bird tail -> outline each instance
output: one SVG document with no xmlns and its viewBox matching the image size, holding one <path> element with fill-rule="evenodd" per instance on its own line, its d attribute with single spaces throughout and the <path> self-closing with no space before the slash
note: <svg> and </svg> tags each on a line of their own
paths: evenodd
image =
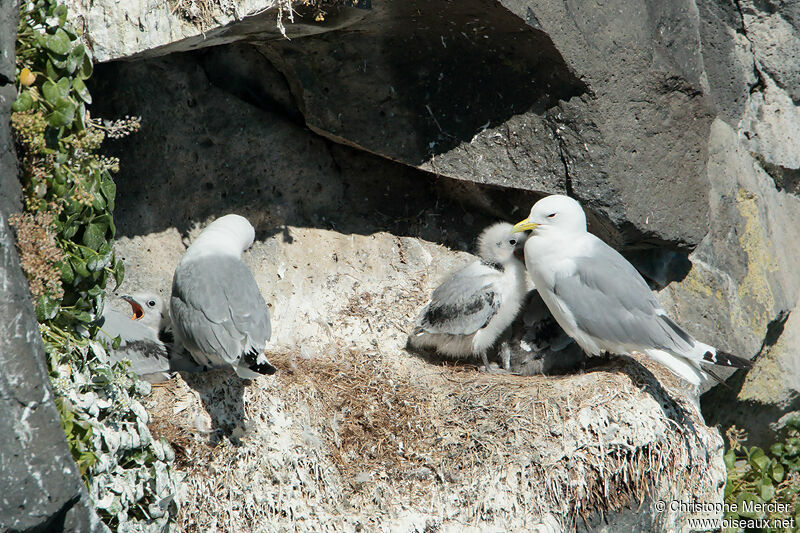
<svg viewBox="0 0 800 533">
<path fill-rule="evenodd" d="M 674 373 L 695 386 L 699 386 L 701 382 L 706 379 L 706 374 L 700 367 L 697 361 L 683 356 L 657 349 L 649 349 L 644 352 L 652 358 L 665 366 Z"/>
<path fill-rule="evenodd" d="M 269 363 L 264 353 L 252 348 L 251 352 L 244 353 L 235 369 L 237 374 L 244 379 L 253 379 L 261 375 L 271 375 L 275 373 L 277 369 Z"/>
<path fill-rule="evenodd" d="M 704 363 L 727 367 L 748 369 L 753 367 L 753 363 L 749 360 L 745 359 L 726 352 L 709 347 L 711 349 L 706 350 L 702 357 L 702 362 Z"/>
</svg>

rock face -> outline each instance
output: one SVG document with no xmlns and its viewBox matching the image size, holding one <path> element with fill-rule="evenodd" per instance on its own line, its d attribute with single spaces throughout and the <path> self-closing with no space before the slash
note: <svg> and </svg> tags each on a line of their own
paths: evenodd
<svg viewBox="0 0 800 533">
<path fill-rule="evenodd" d="M 702 401 L 706 420 L 748 426 L 755 442 L 770 440 L 770 423 L 798 407 L 800 323 L 792 312 L 798 306 L 800 250 L 800 147 L 797 86 L 798 3 L 619 0 L 604 2 L 526 0 L 379 2 L 368 10 L 328 6 L 286 27 L 293 40 L 276 39 L 275 11 L 233 22 L 222 18 L 205 27 L 207 40 L 147 32 L 122 42 L 107 29 L 148 20 L 143 7 L 133 16 L 114 2 L 83 3 L 82 8 L 97 57 L 139 59 L 99 67 L 94 116 L 142 115 L 143 131 L 112 146 L 122 160 L 117 215 L 129 288 L 155 288 L 167 294 L 172 271 L 190 236 L 212 218 L 236 210 L 257 227 L 257 243 L 247 257 L 272 308 L 275 350 L 304 361 L 349 361 L 341 353 L 377 353 L 394 381 L 430 370 L 401 350 L 403 337 L 430 288 L 463 260 L 480 228 L 498 218 L 518 221 L 542 193 L 567 192 L 589 207 L 590 229 L 629 254 L 659 289 L 659 298 L 673 316 L 698 338 L 741 356 L 760 354 L 753 372 L 733 379 L 736 397 L 717 389 Z M 283 423 L 291 442 L 338 442 L 338 426 L 305 426 L 286 411 L 293 401 L 267 381 L 237 389 L 219 401 L 223 384 L 199 380 L 188 385 L 199 390 L 203 405 L 191 404 L 192 418 L 171 428 L 195 443 L 206 430 L 212 439 L 241 438 L 265 431 L 256 418 Z M 358 481 L 330 477 L 332 484 L 354 483 L 374 496 L 382 489 L 368 483 L 380 470 L 368 470 Z M 402 524 L 446 523 L 413 505 L 418 517 Z M 269 413 L 242 398 L 271 404 Z M 512 507 L 494 506 L 472 495 L 499 514 Z M 323 411 L 336 422 L 347 412 Z M 203 499 L 193 502 L 204 521 Z M 709 443 L 709 463 L 720 459 Z M 448 527 L 474 517 L 458 515 Z M 505 527 L 533 526 L 498 520 Z M 776 376 L 783 376 L 786 386 L 775 387 Z M 721 415 L 742 412 L 741 420 Z M 300 386 L 298 399 L 311 390 Z"/>
<path fill-rule="evenodd" d="M 611 221 L 615 230 L 606 236 L 619 243 L 645 240 L 668 241 L 674 246 L 693 248 L 707 231 L 706 209 L 709 184 L 705 176 L 705 142 L 713 116 L 711 104 L 701 91 L 702 63 L 698 55 L 697 19 L 688 7 L 665 7 L 659 2 L 613 2 L 595 10 L 588 3 L 566 4 L 547 2 L 492 2 L 473 0 L 443 11 L 438 1 L 380 3 L 358 27 L 379 37 L 377 44 L 355 32 L 311 36 L 302 43 L 277 41 L 258 46 L 287 77 L 311 128 L 333 139 L 344 139 L 372 152 L 440 174 L 480 183 L 544 192 L 568 192 Z"/>
<path fill-rule="evenodd" d="M 67 445 L 57 410 L 54 405 L 45 363 L 45 355 L 26 279 L 20 267 L 13 235 L 8 224 L 8 216 L 21 210 L 21 190 L 17 175 L 17 165 L 9 123 L 11 107 L 16 94 L 14 83 L 14 49 L 18 12 L 17 2 L 5 2 L 0 9 L 0 192 L 0 337 L 0 424 L 0 531 L 29 532 L 99 532 L 108 530 L 99 521 L 88 502 L 88 496 Z"/>
</svg>

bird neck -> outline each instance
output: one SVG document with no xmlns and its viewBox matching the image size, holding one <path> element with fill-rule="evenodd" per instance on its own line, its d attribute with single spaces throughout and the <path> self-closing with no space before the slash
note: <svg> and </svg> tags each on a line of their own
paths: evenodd
<svg viewBox="0 0 800 533">
<path fill-rule="evenodd" d="M 218 256 L 222 255 L 241 258 L 242 253 L 250 243 L 243 243 L 241 238 L 226 232 L 204 232 L 188 248 L 182 259 L 186 261 L 213 255 Z"/>
</svg>

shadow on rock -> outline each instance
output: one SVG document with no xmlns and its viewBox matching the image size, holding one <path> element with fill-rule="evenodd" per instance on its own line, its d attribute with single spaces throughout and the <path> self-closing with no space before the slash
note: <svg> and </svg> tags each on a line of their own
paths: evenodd
<svg viewBox="0 0 800 533">
<path fill-rule="evenodd" d="M 647 368 L 634 358 L 626 356 L 604 355 L 605 356 L 587 357 L 586 372 L 605 371 L 613 371 L 627 375 L 635 386 L 649 393 L 652 398 L 659 404 L 665 417 L 677 423 L 681 427 L 685 427 L 691 429 L 693 433 L 697 433 L 697 429 L 693 424 L 691 416 L 683 406 L 674 400 L 672 396 L 661 384 L 657 377 Z"/>
<path fill-rule="evenodd" d="M 238 444 L 238 434 L 244 430 L 245 424 L 244 393 L 248 380 L 243 380 L 232 371 L 221 369 L 198 373 L 184 373 L 182 377 L 189 387 L 198 393 L 204 408 L 211 420 L 210 445 L 217 445 L 223 437 L 228 437 L 234 444 Z"/>
</svg>

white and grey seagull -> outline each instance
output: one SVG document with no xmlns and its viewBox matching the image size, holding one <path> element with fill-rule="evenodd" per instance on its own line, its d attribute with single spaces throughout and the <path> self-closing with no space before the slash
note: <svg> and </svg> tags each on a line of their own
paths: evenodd
<svg viewBox="0 0 800 533">
<path fill-rule="evenodd" d="M 511 234 L 512 224 L 498 223 L 485 229 L 478 238 L 478 254 L 480 258 L 454 273 L 435 289 L 429 302 L 421 312 L 409 340 L 412 347 L 419 348 L 431 347 L 443 355 L 457 358 L 478 355 L 483 361 L 485 369 L 489 370 L 487 351 L 516 318 L 526 294 L 525 270 L 521 261 L 514 255 L 515 249 L 520 249 L 525 239 L 525 233 Z M 503 367 L 508 370 L 508 355 L 503 354 Z"/>
<path fill-rule="evenodd" d="M 751 366 L 750 361 L 722 351 L 696 340 L 668 316 L 638 271 L 619 253 L 587 230 L 585 213 L 578 202 L 568 196 L 552 195 L 539 200 L 532 208 L 529 217 L 514 226 L 512 232 L 532 230 L 524 249 L 526 268 L 542 298 L 561 327 L 590 355 L 598 355 L 603 352 L 626 355 L 636 352 L 643 353 L 659 362 L 693 385 L 698 385 L 708 376 L 701 364 L 746 368 Z"/>
<path fill-rule="evenodd" d="M 255 233 L 253 226 L 243 216 L 228 214 L 214 221 L 205 228 L 189 247 L 179 262 L 173 277 L 170 311 L 176 343 L 183 346 L 198 364 L 209 367 L 232 367 L 239 376 L 247 379 L 274 373 L 276 369 L 270 364 L 264 352 L 271 330 L 268 309 L 251 271 L 241 259 L 241 254 L 254 243 Z"/>
</svg>

